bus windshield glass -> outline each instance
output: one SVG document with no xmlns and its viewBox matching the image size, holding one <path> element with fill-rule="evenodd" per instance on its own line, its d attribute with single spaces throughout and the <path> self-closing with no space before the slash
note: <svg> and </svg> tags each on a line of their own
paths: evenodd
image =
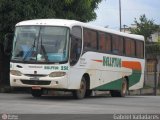
<svg viewBox="0 0 160 120">
<path fill-rule="evenodd" d="M 69 32 L 69 28 L 65 27 L 60 27 L 38 26 L 19 26 L 21 27 L 16 27 L 14 39 L 12 56 L 11 60 L 19 61 L 24 62 L 46 62 L 57 63 L 64 62 L 68 60 L 68 48 Z"/>
</svg>

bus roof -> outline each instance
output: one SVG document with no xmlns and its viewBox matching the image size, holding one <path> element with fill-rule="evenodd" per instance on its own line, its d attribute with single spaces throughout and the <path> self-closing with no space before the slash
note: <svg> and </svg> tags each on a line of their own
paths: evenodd
<svg viewBox="0 0 160 120">
<path fill-rule="evenodd" d="M 144 41 L 144 37 L 141 35 L 130 34 L 122 32 L 121 32 L 107 28 L 96 26 L 92 25 L 88 23 L 85 23 L 74 20 L 60 19 L 37 19 L 33 20 L 29 20 L 20 22 L 15 25 L 17 26 L 21 26 L 34 25 L 49 26 L 65 26 L 71 28 L 73 26 L 81 26 L 83 27 L 92 29 L 100 31 L 109 33 L 118 35 L 131 38 L 140 40 Z"/>
</svg>

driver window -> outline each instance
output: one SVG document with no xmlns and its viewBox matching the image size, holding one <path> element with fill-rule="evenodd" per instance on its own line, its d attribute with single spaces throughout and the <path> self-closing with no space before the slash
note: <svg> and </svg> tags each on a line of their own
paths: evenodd
<svg viewBox="0 0 160 120">
<path fill-rule="evenodd" d="M 71 44 L 70 59 L 70 63 L 72 66 L 76 64 L 78 61 L 81 53 L 82 43 L 82 32 L 81 27 L 75 26 L 72 28 L 71 35 Z"/>
</svg>

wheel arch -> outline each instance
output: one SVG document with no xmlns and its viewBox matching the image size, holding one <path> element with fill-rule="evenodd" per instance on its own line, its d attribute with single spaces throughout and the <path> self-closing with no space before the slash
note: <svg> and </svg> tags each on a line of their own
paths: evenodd
<svg viewBox="0 0 160 120">
<path fill-rule="evenodd" d="M 127 90 L 129 90 L 129 77 L 128 76 L 124 76 L 124 77 L 127 82 Z"/>
<path fill-rule="evenodd" d="M 87 87 L 87 89 L 90 89 L 90 77 L 88 73 L 85 73 L 83 76 L 85 79 Z"/>
</svg>

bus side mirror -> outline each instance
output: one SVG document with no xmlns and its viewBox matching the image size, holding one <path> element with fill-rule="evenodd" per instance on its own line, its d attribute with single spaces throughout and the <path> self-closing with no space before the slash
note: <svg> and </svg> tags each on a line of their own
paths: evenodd
<svg viewBox="0 0 160 120">
<path fill-rule="evenodd" d="M 8 33 L 5 35 L 4 44 L 4 53 L 7 55 L 11 55 L 12 47 L 14 34 L 12 33 Z"/>
</svg>

